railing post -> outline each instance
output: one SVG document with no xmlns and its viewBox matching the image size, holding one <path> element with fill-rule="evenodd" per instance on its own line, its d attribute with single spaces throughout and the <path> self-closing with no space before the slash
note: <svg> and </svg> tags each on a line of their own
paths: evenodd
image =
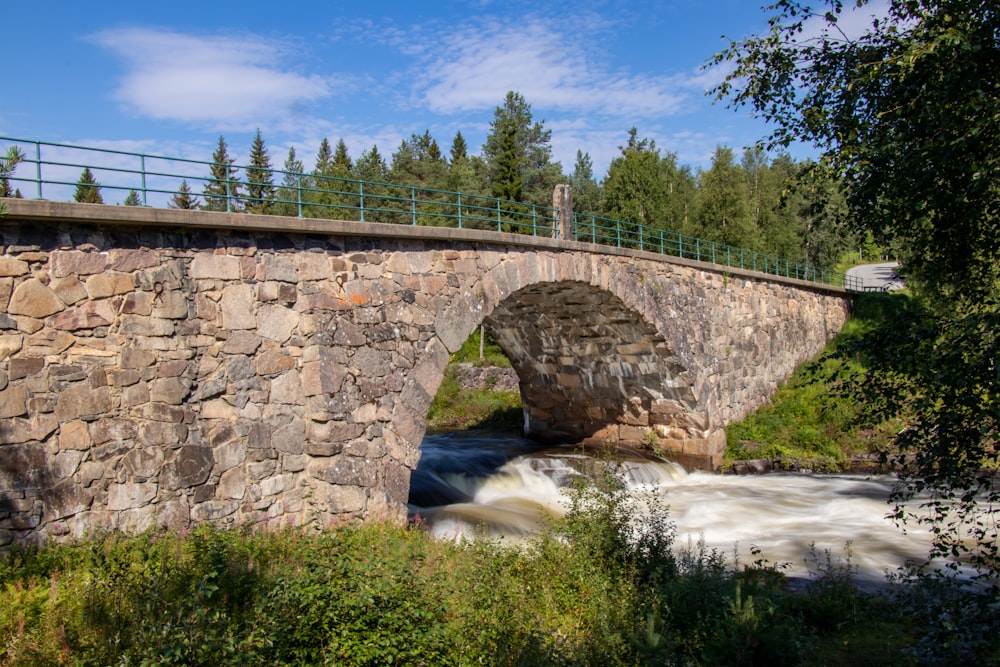
<svg viewBox="0 0 1000 667">
<path fill-rule="evenodd" d="M 301 218 L 303 217 L 302 185 L 302 175 L 300 172 L 297 176 L 296 181 L 297 203 L 298 217 Z"/>
<path fill-rule="evenodd" d="M 226 166 L 226 212 L 232 212 L 232 203 L 231 199 L 232 195 L 231 184 L 231 176 L 230 178 L 228 163 Z"/>
<path fill-rule="evenodd" d="M 42 188 L 42 177 L 40 147 L 40 142 L 35 141 L 36 155 L 36 181 L 37 199 L 43 199 Z"/>
<path fill-rule="evenodd" d="M 498 232 L 502 231 L 501 216 L 501 203 L 499 199 L 497 199 L 497 230 Z"/>
<path fill-rule="evenodd" d="M 457 193 L 458 222 L 458 227 L 459 229 L 463 228 L 462 213 L 462 197 L 461 193 Z"/>
<path fill-rule="evenodd" d="M 414 186 L 411 186 L 411 221 L 413 226 L 417 225 L 416 205 L 415 188 Z"/>
<path fill-rule="evenodd" d="M 555 186 L 553 197 L 553 206 L 557 211 L 557 223 L 555 233 L 556 238 L 568 240 L 573 240 L 573 206 L 571 185 L 566 184 L 560 184 Z"/>
<path fill-rule="evenodd" d="M 142 205 L 147 207 L 147 195 L 146 188 L 147 186 L 146 181 L 145 154 L 140 154 L 141 177 L 142 189 Z"/>
<path fill-rule="evenodd" d="M 364 181 L 359 181 L 359 200 L 360 222 L 365 222 L 365 216 L 364 193 Z"/>
</svg>

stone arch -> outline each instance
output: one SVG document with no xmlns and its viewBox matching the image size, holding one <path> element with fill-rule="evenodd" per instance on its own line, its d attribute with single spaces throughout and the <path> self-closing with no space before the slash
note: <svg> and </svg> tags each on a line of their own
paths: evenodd
<svg viewBox="0 0 1000 667">
<path fill-rule="evenodd" d="M 698 408 L 689 373 L 657 328 L 612 293 L 581 281 L 540 282 L 518 289 L 499 304 L 484 320 L 519 375 L 525 413 L 525 429 L 528 436 L 546 441 L 646 441 L 654 437 L 687 437 L 673 428 L 677 421 L 657 419 L 656 415 L 694 412 Z"/>
</svg>

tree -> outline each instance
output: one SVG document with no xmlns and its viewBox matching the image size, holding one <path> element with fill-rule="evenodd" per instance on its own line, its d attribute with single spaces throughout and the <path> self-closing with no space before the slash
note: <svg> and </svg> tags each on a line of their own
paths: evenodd
<svg viewBox="0 0 1000 667">
<path fill-rule="evenodd" d="M 661 158 L 654 141 L 647 139 L 638 139 L 637 128 L 633 127 L 629 129 L 627 145 L 618 147 L 622 154 L 611 161 L 604 185 L 604 208 L 608 217 L 649 227 L 668 229 L 667 206 L 669 195 L 669 185 L 661 168 Z M 638 240 L 638 228 L 634 233 Z"/>
<path fill-rule="evenodd" d="M 578 150 L 574 166 L 574 171 L 570 179 L 573 196 L 573 205 L 574 211 L 582 213 L 598 214 L 602 213 L 601 189 L 594 177 L 591 158 L 589 154 Z"/>
<path fill-rule="evenodd" d="M 89 167 L 85 167 L 77 184 L 74 195 L 74 201 L 84 203 L 93 203 L 104 204 L 103 199 L 100 193 L 100 185 L 95 178 Z"/>
<path fill-rule="evenodd" d="M 374 185 L 373 183 L 386 183 L 389 179 L 388 175 L 390 169 L 378 149 L 374 144 L 371 149 L 363 153 L 356 162 L 354 168 L 355 175 L 365 183 L 365 203 L 366 215 L 365 220 L 371 222 L 383 222 L 391 220 L 383 209 L 399 208 L 399 203 L 385 198 L 388 191 L 385 185 Z"/>
<path fill-rule="evenodd" d="M 746 106 L 778 127 L 768 140 L 773 147 L 805 140 L 823 151 L 822 160 L 846 181 L 848 202 L 858 226 L 873 232 L 878 243 L 902 239 L 910 285 L 920 281 L 925 293 L 946 305 L 962 298 L 974 302 L 995 291 L 1000 277 L 1000 123 L 1000 39 L 1000 7 L 982 0 L 890 0 L 887 14 L 860 36 L 849 35 L 841 25 L 842 2 L 832 0 L 819 13 L 793 0 L 778 0 L 769 34 L 735 42 L 712 60 L 716 63 L 731 61 L 736 68 L 714 92 L 735 106 Z"/>
<path fill-rule="evenodd" d="M 15 191 L 11 188 L 9 180 L 18 164 L 24 160 L 24 154 L 18 146 L 10 146 L 4 156 L 0 158 L 0 198 L 16 197 Z"/>
<path fill-rule="evenodd" d="M 217 211 L 240 211 L 240 204 L 238 199 L 240 192 L 238 177 L 238 169 L 232 165 L 234 161 L 230 156 L 224 137 L 220 134 L 217 147 L 212 156 L 212 163 L 210 167 L 210 177 L 203 189 L 203 196 L 204 200 L 201 206 L 204 210 Z"/>
<path fill-rule="evenodd" d="M 199 205 L 198 198 L 192 195 L 192 192 L 186 180 L 182 179 L 178 192 L 174 193 L 168 203 L 169 208 L 185 210 L 193 210 L 197 209 Z"/>
<path fill-rule="evenodd" d="M 267 213 L 275 196 L 276 190 L 273 183 L 273 173 L 269 155 L 262 134 L 258 128 L 252 141 L 250 152 L 250 162 L 246 169 L 247 191 L 247 198 L 246 211 L 250 213 Z"/>
<path fill-rule="evenodd" d="M 735 164 L 733 152 L 730 148 L 719 146 L 714 153 L 710 170 L 701 174 L 697 196 L 695 220 L 701 237 L 731 246 L 751 248 L 757 245 L 749 210 L 749 197 L 745 179 L 739 166 Z"/>
<path fill-rule="evenodd" d="M 511 91 L 507 93 L 503 106 L 496 106 L 490 132 L 482 149 L 482 153 L 488 167 L 489 186 L 493 196 L 514 201 L 522 201 L 542 205 L 551 205 L 552 190 L 562 177 L 560 164 L 551 162 L 550 131 L 544 129 L 543 122 L 533 122 L 531 107 L 519 93 Z"/>
<path fill-rule="evenodd" d="M 304 168 L 302 161 L 298 159 L 294 147 L 290 147 L 282 169 L 283 173 L 282 184 L 277 193 L 278 201 L 275 205 L 275 210 L 279 215 L 294 216 L 299 216 L 299 201 L 307 201 L 301 189 L 303 186 L 308 187 L 303 176 Z"/>
<path fill-rule="evenodd" d="M 409 140 L 404 140 L 393 155 L 389 175 L 393 183 L 420 186 L 436 189 L 443 189 L 446 184 L 448 167 L 437 143 L 430 135 L 428 130 L 422 135 L 412 134 Z"/>
<path fill-rule="evenodd" d="M 936 555 L 967 556 L 994 585 L 1000 582 L 997 510 L 1000 492 L 993 472 L 1000 463 L 1000 377 L 995 368 L 1000 352 L 1000 126 L 1000 5 L 982 0 L 889 0 L 886 14 L 857 37 L 842 26 L 843 2 L 831 0 L 820 14 L 794 0 L 777 0 L 769 34 L 733 43 L 712 60 L 736 65 L 715 93 L 736 106 L 746 105 L 776 126 L 768 144 L 781 147 L 795 141 L 809 142 L 822 150 L 822 164 L 843 180 L 850 214 L 860 232 L 872 232 L 877 243 L 897 242 L 921 307 L 907 323 L 898 319 L 876 335 L 866 354 L 872 362 L 864 377 L 849 386 L 876 419 L 902 415 L 907 424 L 894 441 L 907 458 L 901 499 L 926 491 Z"/>
<path fill-rule="evenodd" d="M 135 190 L 130 190 L 127 196 L 123 202 L 123 205 L 128 206 L 141 206 L 142 204 L 141 200 L 138 194 Z"/>
</svg>

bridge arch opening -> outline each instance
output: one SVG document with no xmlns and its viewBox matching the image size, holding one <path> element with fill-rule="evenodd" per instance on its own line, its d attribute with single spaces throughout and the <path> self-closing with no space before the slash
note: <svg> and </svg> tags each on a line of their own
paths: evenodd
<svg viewBox="0 0 1000 667">
<path fill-rule="evenodd" d="M 689 437 L 682 416 L 698 410 L 689 372 L 656 328 L 612 293 L 581 281 L 540 282 L 514 291 L 484 318 L 484 324 L 512 364 L 519 377 L 524 414 L 524 434 L 537 441 L 568 443 L 656 444 L 663 440 L 682 440 Z"/>
</svg>

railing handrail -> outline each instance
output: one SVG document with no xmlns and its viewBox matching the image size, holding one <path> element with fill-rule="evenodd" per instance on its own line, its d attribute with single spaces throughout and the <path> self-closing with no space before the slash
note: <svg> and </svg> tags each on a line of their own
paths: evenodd
<svg viewBox="0 0 1000 667">
<path fill-rule="evenodd" d="M 35 165 L 35 178 L 8 175 L 8 182 L 35 183 L 37 199 L 43 199 L 43 185 L 75 187 L 78 181 L 42 177 L 42 166 L 93 170 L 141 177 L 140 184 L 126 185 L 98 183 L 97 188 L 141 193 L 143 205 L 147 205 L 148 195 L 168 196 L 184 194 L 180 190 L 148 184 L 147 179 L 169 179 L 226 185 L 226 193 L 187 192 L 191 197 L 225 203 L 226 211 L 238 212 L 240 204 L 294 206 L 298 217 L 315 217 L 303 214 L 333 209 L 357 213 L 360 222 L 378 222 L 380 217 L 399 224 L 406 219 L 413 225 L 453 221 L 460 228 L 471 223 L 493 227 L 498 231 L 513 231 L 558 237 L 558 208 L 496 198 L 488 195 L 457 192 L 428 187 L 236 164 L 0 136 L 0 143 L 34 146 L 34 156 L 25 155 L 23 163 Z M 638 223 L 573 212 L 571 240 L 624 247 L 838 287 L 851 291 L 864 291 L 864 284 L 860 278 L 799 262 Z M 139 159 L 139 169 L 116 165 L 100 165 L 41 159 L 41 147 L 83 151 Z M 265 200 L 245 194 L 247 186 L 262 185 L 246 180 L 247 173 L 265 171 L 282 179 L 281 183 L 269 183 L 275 193 Z M 209 174 L 179 174 L 146 168 L 147 159 L 208 167 Z M 226 179 L 211 176 L 211 167 L 226 167 Z M 323 195 L 353 200 L 330 202 L 316 200 Z M 244 178 L 228 178 L 232 169 L 243 172 Z M 295 199 L 281 198 L 281 192 L 295 191 Z M 454 214 L 427 207 L 454 207 Z M 319 184 L 337 184 L 338 189 L 315 187 Z M 294 177 L 294 186 L 285 183 L 286 177 Z"/>
</svg>

